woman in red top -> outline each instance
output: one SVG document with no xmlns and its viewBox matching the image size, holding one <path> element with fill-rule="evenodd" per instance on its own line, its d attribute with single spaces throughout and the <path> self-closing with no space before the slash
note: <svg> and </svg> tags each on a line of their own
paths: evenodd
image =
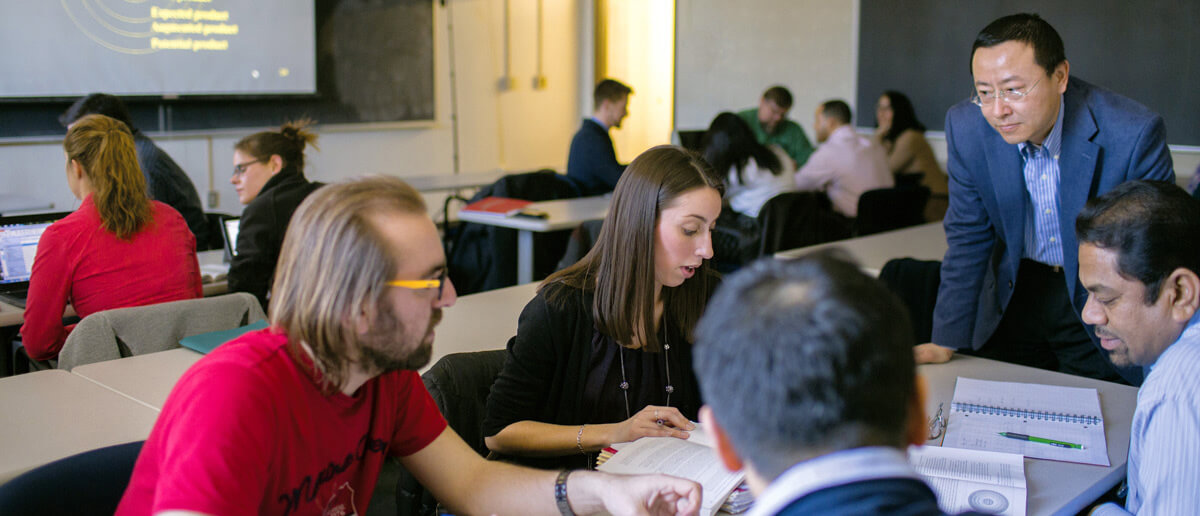
<svg viewBox="0 0 1200 516">
<path fill-rule="evenodd" d="M 47 228 L 40 239 L 34 261 L 21 335 L 28 357 L 41 361 L 56 358 L 71 328 L 62 325 L 62 314 L 69 301 L 80 318 L 104 310 L 201 297 L 202 289 L 193 236 L 181 215 L 168 205 L 149 199 L 130 130 L 120 121 L 101 115 L 88 115 L 71 124 L 64 142 L 67 182 L 73 194 L 83 202 L 75 212 Z"/>
</svg>

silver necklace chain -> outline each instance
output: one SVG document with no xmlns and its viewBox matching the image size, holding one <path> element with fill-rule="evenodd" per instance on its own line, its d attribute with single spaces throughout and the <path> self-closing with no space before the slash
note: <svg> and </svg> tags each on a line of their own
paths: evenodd
<svg viewBox="0 0 1200 516">
<path fill-rule="evenodd" d="M 618 343 L 618 352 L 620 361 L 622 380 L 619 386 L 623 394 L 627 419 L 631 417 L 631 413 L 628 395 L 628 390 L 630 385 L 627 379 L 625 365 L 623 355 L 624 347 Z M 664 366 L 666 377 L 666 384 L 664 388 L 666 395 L 666 406 L 670 407 L 670 398 L 674 388 L 670 378 L 669 357 L 669 351 L 670 347 L 669 340 L 665 337 L 668 332 L 664 332 L 664 337 L 666 340 L 664 344 Z"/>
</svg>

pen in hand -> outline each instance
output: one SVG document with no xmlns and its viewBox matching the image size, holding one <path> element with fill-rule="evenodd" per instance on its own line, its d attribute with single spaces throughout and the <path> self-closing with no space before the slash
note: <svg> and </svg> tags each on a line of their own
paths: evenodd
<svg viewBox="0 0 1200 516">
<path fill-rule="evenodd" d="M 1049 439 L 1011 432 L 998 432 L 998 434 L 1004 437 L 1012 439 L 1038 443 L 1045 444 L 1062 448 L 1077 449 L 1082 449 L 1082 445 L 1068 442 Z"/>
</svg>

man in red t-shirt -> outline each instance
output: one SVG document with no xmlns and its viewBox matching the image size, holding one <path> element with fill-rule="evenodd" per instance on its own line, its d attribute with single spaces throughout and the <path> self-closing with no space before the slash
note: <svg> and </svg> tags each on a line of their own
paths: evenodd
<svg viewBox="0 0 1200 516">
<path fill-rule="evenodd" d="M 193 366 L 176 385 L 141 453 L 117 514 L 199 513 L 204 514 L 352 515 L 365 513 L 385 457 L 391 453 L 447 506 L 462 514 L 567 514 L 606 511 L 615 514 L 696 514 L 700 500 L 699 485 L 667 476 L 630 477 L 588 472 L 569 473 L 538 471 L 482 459 L 448 427 L 415 371 L 429 362 L 434 332 L 443 308 L 453 305 L 457 295 L 445 275 L 446 265 L 438 234 L 418 193 L 399 179 L 379 177 L 324 187 L 311 195 L 297 211 L 286 234 L 273 290 L 270 328 L 244 336 L 220 347 Z"/>
</svg>

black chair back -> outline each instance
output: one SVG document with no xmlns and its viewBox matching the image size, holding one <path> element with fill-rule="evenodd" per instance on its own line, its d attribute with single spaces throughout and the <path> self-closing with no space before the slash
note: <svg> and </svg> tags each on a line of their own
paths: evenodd
<svg viewBox="0 0 1200 516">
<path fill-rule="evenodd" d="M 858 237 L 921 224 L 925 222 L 924 211 L 931 195 L 930 188 L 922 186 L 902 186 L 893 188 L 878 189 L 865 192 L 860 196 L 854 234 Z"/>
<path fill-rule="evenodd" d="M 482 456 L 487 457 L 488 450 L 485 444 L 482 426 L 486 411 L 486 403 L 492 385 L 503 367 L 507 350 L 495 350 L 452 354 L 444 356 L 422 376 L 427 389 L 450 426 L 466 443 Z M 437 500 L 412 475 L 401 467 L 396 492 L 397 514 L 401 516 L 431 516 L 436 514 Z"/>
<path fill-rule="evenodd" d="M 781 251 L 848 238 L 851 233 L 849 220 L 834 212 L 828 197 L 825 193 L 816 191 L 785 192 L 772 198 L 762 208 L 758 216 L 759 225 L 762 231 L 758 256 L 766 256 Z"/>
<path fill-rule="evenodd" d="M 31 470 L 0 486 L 0 514 L 11 515 L 33 514 L 50 516 L 111 515 L 115 512 L 127 486 L 144 441 L 130 443 L 102 448 L 67 457 Z"/>
<path fill-rule="evenodd" d="M 879 279 L 902 301 L 908 310 L 916 344 L 925 343 L 931 340 L 934 308 L 940 283 L 940 261 L 924 261 L 911 258 L 890 259 L 880 271 Z"/>
</svg>

